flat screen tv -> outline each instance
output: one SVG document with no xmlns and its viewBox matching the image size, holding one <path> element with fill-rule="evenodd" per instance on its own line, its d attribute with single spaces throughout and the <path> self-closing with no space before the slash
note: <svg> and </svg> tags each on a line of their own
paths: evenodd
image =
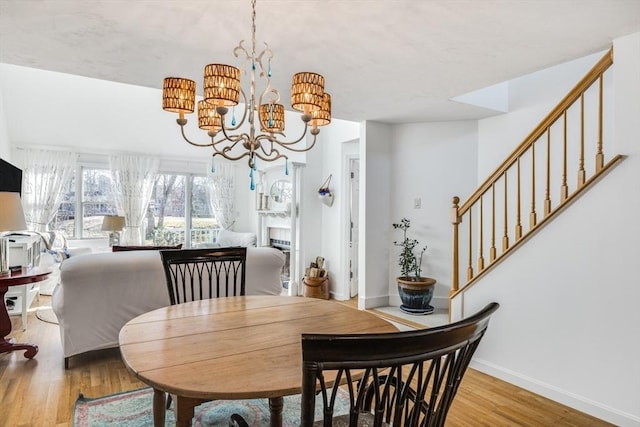
<svg viewBox="0 0 640 427">
<path fill-rule="evenodd" d="M 22 170 L 2 159 L 0 159 L 0 191 L 7 192 L 16 192 L 21 193 L 22 177 Z"/>
</svg>

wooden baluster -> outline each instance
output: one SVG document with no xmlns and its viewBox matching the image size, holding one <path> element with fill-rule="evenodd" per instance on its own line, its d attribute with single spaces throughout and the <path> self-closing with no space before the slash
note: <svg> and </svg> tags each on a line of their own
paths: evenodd
<svg viewBox="0 0 640 427">
<path fill-rule="evenodd" d="M 458 226 L 461 221 L 461 219 L 458 213 L 459 208 L 458 204 L 460 200 L 456 195 L 453 199 L 453 205 L 451 209 L 451 216 L 450 218 L 453 225 L 453 267 L 452 288 L 449 295 L 451 295 L 459 290 L 459 247 Z"/>
<path fill-rule="evenodd" d="M 515 236 L 515 240 L 518 241 L 522 236 L 521 213 L 521 200 L 520 189 L 521 185 L 520 176 L 520 157 L 518 157 L 517 162 L 517 181 L 516 198 L 517 198 L 516 202 L 517 212 L 516 221 Z"/>
<path fill-rule="evenodd" d="M 508 226 L 508 208 L 507 203 L 508 199 L 507 190 L 508 192 L 507 175 L 507 171 L 505 171 L 504 176 L 504 232 L 502 242 L 502 250 L 503 254 L 509 247 Z"/>
<path fill-rule="evenodd" d="M 491 264 L 496 258 L 496 248 L 495 244 L 496 230 L 495 224 L 496 220 L 495 213 L 495 181 L 492 185 L 492 201 L 491 222 L 492 222 L 491 229 L 491 236 L 490 259 Z"/>
<path fill-rule="evenodd" d="M 551 168 L 550 163 L 550 128 L 547 128 L 547 158 L 546 183 L 544 209 L 544 213 L 545 217 L 550 214 L 551 210 L 550 187 L 550 172 Z"/>
<path fill-rule="evenodd" d="M 468 249 L 468 260 L 467 277 L 467 281 L 470 281 L 474 276 L 472 264 L 472 242 L 473 238 L 472 229 L 472 208 L 470 208 L 468 212 L 469 214 L 469 226 Z"/>
<path fill-rule="evenodd" d="M 536 195 L 536 187 L 535 182 L 536 184 L 535 171 L 535 142 L 531 145 L 532 159 L 532 190 L 531 201 L 530 224 L 530 229 L 534 228 L 537 224 L 536 205 L 535 199 Z"/>
<path fill-rule="evenodd" d="M 483 232 L 484 228 L 483 217 L 483 201 L 484 195 L 480 197 L 479 214 L 479 249 L 478 268 L 478 272 L 481 272 L 484 268 L 483 245 L 484 245 L 483 240 L 484 233 Z"/>
<path fill-rule="evenodd" d="M 596 173 L 601 171 L 604 166 L 603 141 L 603 74 L 600 74 L 599 81 L 599 99 L 598 122 L 598 138 L 596 160 Z"/>
<path fill-rule="evenodd" d="M 562 176 L 561 197 L 561 202 L 564 202 L 568 197 L 567 174 L 567 114 L 566 109 L 563 114 L 564 125 L 563 136 L 563 172 Z"/>
<path fill-rule="evenodd" d="M 584 165 L 584 93 L 582 93 L 580 97 L 580 124 L 581 128 L 580 141 L 580 156 L 579 160 L 578 181 L 578 188 L 582 187 L 586 180 Z"/>
</svg>

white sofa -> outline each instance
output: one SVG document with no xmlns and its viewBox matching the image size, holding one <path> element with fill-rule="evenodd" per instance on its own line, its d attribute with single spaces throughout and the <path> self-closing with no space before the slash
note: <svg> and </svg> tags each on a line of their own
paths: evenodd
<svg viewBox="0 0 640 427">
<path fill-rule="evenodd" d="M 61 280 L 54 290 L 52 298 L 52 307 L 59 321 L 65 366 L 69 365 L 69 357 L 89 351 L 118 346 L 118 333 L 126 322 L 141 314 L 170 304 L 164 271 L 159 251 L 154 250 L 132 251 L 88 254 L 70 258 L 61 265 Z M 281 271 L 286 258 L 279 250 L 267 247 L 248 247 L 247 251 L 246 272 L 246 295 L 278 295 L 282 292 Z"/>
</svg>

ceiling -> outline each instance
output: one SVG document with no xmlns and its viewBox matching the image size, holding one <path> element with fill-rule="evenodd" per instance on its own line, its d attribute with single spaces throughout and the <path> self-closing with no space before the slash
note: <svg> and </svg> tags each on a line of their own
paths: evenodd
<svg viewBox="0 0 640 427">
<path fill-rule="evenodd" d="M 332 94 L 333 117 L 355 121 L 369 120 L 394 123 L 473 119 L 491 116 L 495 111 L 451 101 L 454 97 L 609 48 L 614 38 L 640 31 L 640 0 L 262 0 L 258 0 L 256 17 L 258 52 L 266 41 L 274 52 L 272 86 L 279 89 L 287 106 L 291 76 L 298 71 L 314 71 L 326 76 L 325 90 Z M 203 66 L 215 62 L 239 65 L 231 52 L 241 38 L 251 42 L 250 0 L 0 0 L 0 62 L 161 89 L 164 76 L 190 77 L 201 87 Z"/>
</svg>

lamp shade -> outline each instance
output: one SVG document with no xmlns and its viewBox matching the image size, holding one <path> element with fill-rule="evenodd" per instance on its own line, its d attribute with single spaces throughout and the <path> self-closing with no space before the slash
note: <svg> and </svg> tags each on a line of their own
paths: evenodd
<svg viewBox="0 0 640 427">
<path fill-rule="evenodd" d="M 193 113 L 194 110 L 196 85 L 194 80 L 172 77 L 164 78 L 163 87 L 163 109 L 167 111 L 188 114 Z"/>
<path fill-rule="evenodd" d="M 222 119 L 220 115 L 216 112 L 216 107 L 212 104 L 210 104 L 204 101 L 199 101 L 197 105 L 198 105 L 198 120 L 199 128 L 210 131 L 217 132 L 222 128 Z"/>
<path fill-rule="evenodd" d="M 325 92 L 323 95 L 322 104 L 322 108 L 319 110 L 311 111 L 311 116 L 312 118 L 308 124 L 309 126 L 313 126 L 315 127 L 328 125 L 331 121 L 331 98 L 330 94 Z"/>
<path fill-rule="evenodd" d="M 323 106 L 322 102 L 324 91 L 324 77 L 316 73 L 308 72 L 301 72 L 294 74 L 291 89 L 291 96 L 292 108 L 307 114 L 315 110 L 321 110 Z"/>
<path fill-rule="evenodd" d="M 240 93 L 240 69 L 233 66 L 221 64 L 208 64 L 204 70 L 204 100 L 209 103 L 215 106 L 234 106 L 239 103 Z"/>
<path fill-rule="evenodd" d="M 27 229 L 24 213 L 19 193 L 15 192 L 0 192 L 0 231 L 18 231 Z"/>
<path fill-rule="evenodd" d="M 285 128 L 285 114 L 284 105 L 273 103 L 259 105 L 260 128 L 262 132 L 283 132 Z"/>
<path fill-rule="evenodd" d="M 104 216 L 101 231 L 121 231 L 125 226 L 125 217 L 121 216 Z"/>
</svg>

